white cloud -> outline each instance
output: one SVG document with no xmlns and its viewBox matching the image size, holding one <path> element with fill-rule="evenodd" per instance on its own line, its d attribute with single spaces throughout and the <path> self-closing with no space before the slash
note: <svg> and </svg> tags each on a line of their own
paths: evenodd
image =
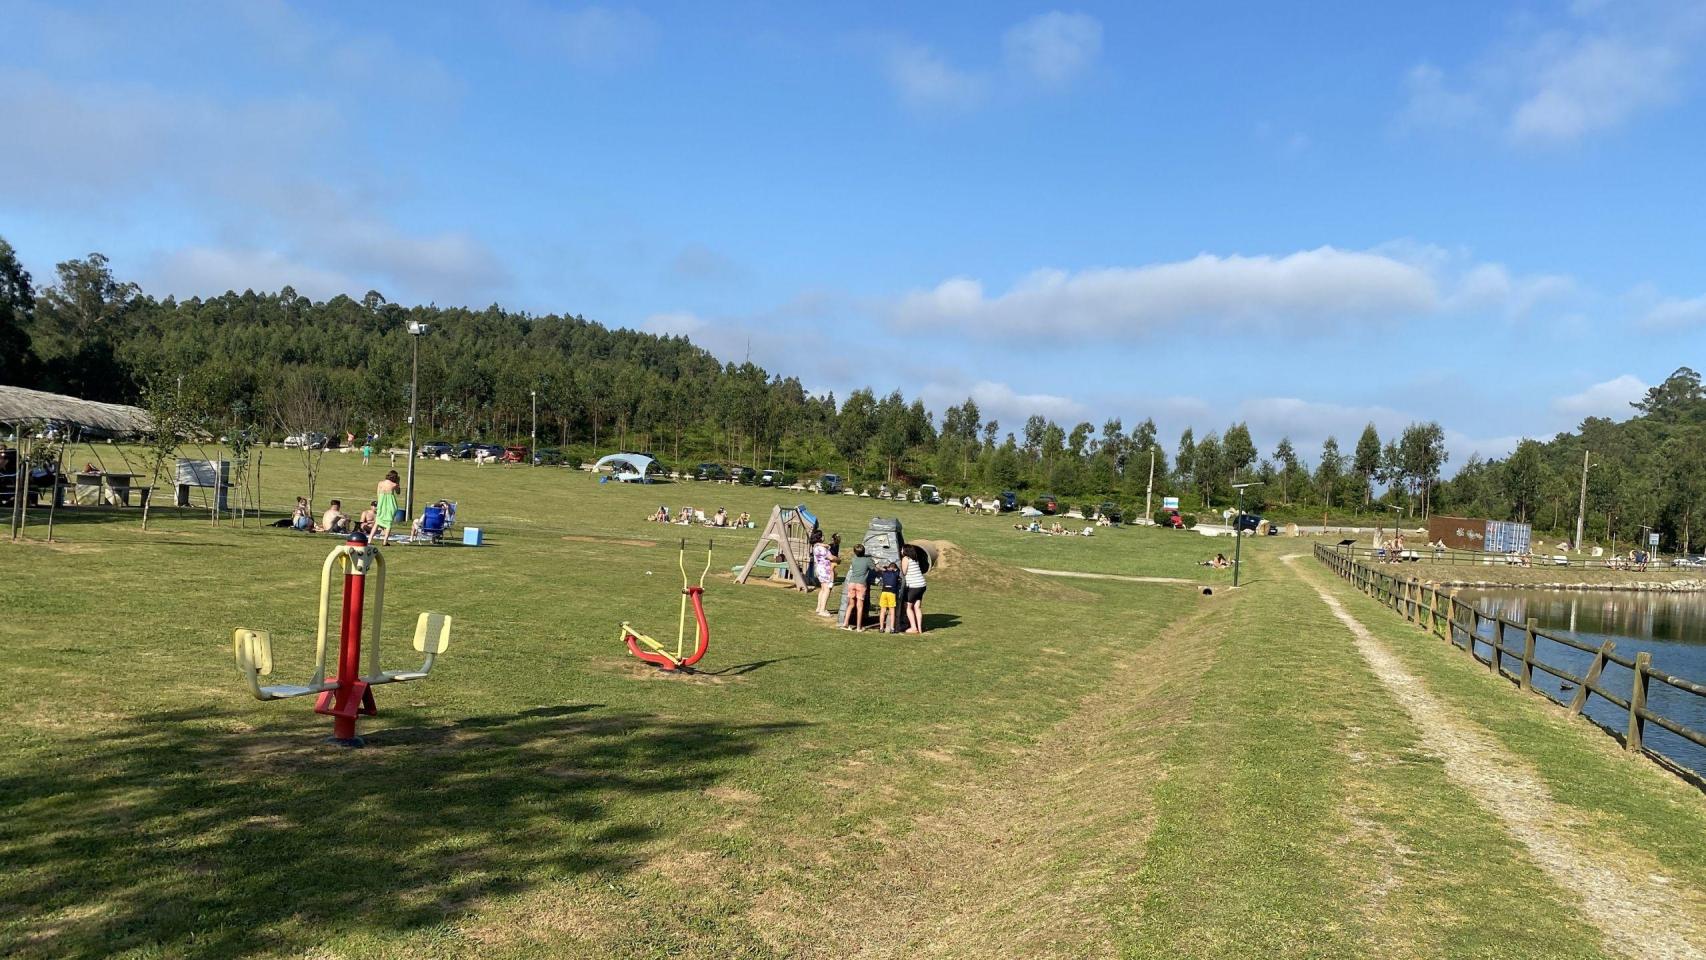
<svg viewBox="0 0 1706 960">
<path fill-rule="evenodd" d="M 39 204 L 52 211 L 68 203 L 104 205 L 114 193 L 129 194 L 170 185 L 204 185 L 237 169 L 273 176 L 307 160 L 307 145 L 339 136 L 344 128 L 336 107 L 321 101 L 296 98 L 225 102 L 200 94 L 174 94 L 143 85 L 99 84 L 71 87 L 30 72 L 0 71 L 0 128 L 12 133 L 7 148 L 0 151 L 0 177 L 10 184 L 9 201 Z"/>
<path fill-rule="evenodd" d="M 990 296 L 981 280 L 963 276 L 947 279 L 933 288 L 906 293 L 889 310 L 899 325 L 926 328 L 951 325 L 977 331 L 1027 332 L 1046 326 L 1066 339 L 1090 335 L 1138 338 L 1188 329 L 1214 333 L 1311 335 L 1372 323 L 1386 324 L 1418 316 L 1495 312 L 1514 319 L 1575 294 L 1576 282 L 1562 275 L 1514 275 L 1502 264 L 1473 262 L 1465 253 L 1409 242 L 1393 242 L 1364 252 L 1325 247 L 1282 255 L 1200 255 L 1189 260 L 1075 271 L 1048 269 L 1035 271 L 1002 293 Z"/>
<path fill-rule="evenodd" d="M 944 382 L 929 383 L 919 390 L 918 395 L 931 410 L 939 411 L 964 401 L 968 396 L 975 401 L 984 420 L 997 420 L 1003 425 L 1003 432 L 1016 430 L 1030 415 L 1039 415 L 1068 427 L 1090 416 L 1089 407 L 1068 397 L 1047 393 L 1022 393 L 1007 383 L 988 380 L 979 380 L 968 384 L 955 378 L 950 378 Z"/>
<path fill-rule="evenodd" d="M 704 319 L 691 312 L 678 311 L 653 314 L 641 322 L 638 329 L 643 332 L 666 336 L 680 336 L 693 337 L 705 330 L 708 325 Z"/>
<path fill-rule="evenodd" d="M 1706 5 L 1657 1 L 1617 4 L 1575 4 L 1564 23 L 1540 30 L 1528 25 L 1528 32 L 1483 53 L 1452 76 L 1429 62 L 1418 64 L 1406 75 L 1407 101 L 1399 119 L 1400 127 L 1454 129 L 1478 126 L 1497 131 L 1513 143 L 1542 146 L 1568 144 L 1618 127 L 1683 95 L 1688 77 L 1688 66 L 1706 32 Z"/>
<path fill-rule="evenodd" d="M 1654 303 L 1640 319 L 1641 326 L 1654 331 L 1678 331 L 1706 325 L 1706 296 L 1689 299 L 1667 298 Z"/>
<path fill-rule="evenodd" d="M 901 44 L 891 49 L 886 67 L 887 77 L 895 92 L 908 107 L 921 110 L 961 110 L 973 108 L 982 103 L 987 91 L 987 81 L 979 75 L 956 69 L 927 47 L 913 44 Z"/>
<path fill-rule="evenodd" d="M 611 70 L 647 59 L 656 45 L 656 24 L 644 12 L 628 7 L 583 6 L 575 9 L 562 9 L 526 0 L 518 0 L 499 8 L 505 26 L 518 44 L 562 57 L 572 66 L 593 70 Z"/>
<path fill-rule="evenodd" d="M 1606 417 L 1618 420 L 1628 419 L 1633 413 L 1630 404 L 1644 397 L 1650 385 L 1632 374 L 1624 374 L 1610 380 L 1594 384 L 1577 393 L 1557 398 L 1551 403 L 1554 410 L 1578 419 L 1589 417 Z"/>
<path fill-rule="evenodd" d="M 1385 255 L 1324 247 L 1277 257 L 1202 254 L 1190 260 L 1141 266 L 1078 271 L 1043 270 L 1033 273 L 1005 293 L 988 298 L 980 281 L 964 277 L 947 280 L 933 289 L 907 294 L 894 310 L 902 324 L 926 326 L 949 324 L 990 331 L 1019 332 L 1045 326 L 1064 335 L 1103 334 L 1138 336 L 1200 323 L 1215 331 L 1329 330 L 1355 318 L 1381 319 L 1430 312 L 1440 301 L 1435 280 L 1425 269 Z"/>
<path fill-rule="evenodd" d="M 157 295 L 171 294 L 180 298 L 217 296 L 229 291 L 276 291 L 287 285 L 295 288 L 298 293 L 321 301 L 342 294 L 358 298 L 367 291 L 359 283 L 343 274 L 295 261 L 276 251 L 227 249 L 197 246 L 182 249 L 158 257 L 145 268 L 143 288 Z"/>
<path fill-rule="evenodd" d="M 1541 305 L 1566 298 L 1578 290 L 1576 282 L 1566 275 L 1540 274 L 1528 276 L 1515 276 L 1501 263 L 1479 263 L 1464 271 L 1444 306 L 1452 310 L 1499 310 L 1511 317 L 1525 317 Z"/>
<path fill-rule="evenodd" d="M 1674 96 L 1681 53 L 1664 42 L 1639 44 L 1617 37 L 1585 37 L 1541 57 L 1532 81 L 1533 89 L 1516 106 L 1510 117 L 1508 132 L 1514 140 L 1539 143 L 1576 141 L 1588 134 L 1615 127 L 1638 111 L 1663 103 Z"/>
<path fill-rule="evenodd" d="M 1008 66 L 1017 74 L 1045 87 L 1058 89 L 1068 85 L 1093 66 L 1101 54 L 1103 30 L 1099 20 L 1086 14 L 1051 11 L 1026 20 L 1010 28 L 1003 37 L 1003 49 Z"/>
</svg>

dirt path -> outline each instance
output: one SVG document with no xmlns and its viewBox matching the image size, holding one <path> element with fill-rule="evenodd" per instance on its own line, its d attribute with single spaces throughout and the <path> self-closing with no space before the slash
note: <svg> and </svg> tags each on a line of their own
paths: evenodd
<svg viewBox="0 0 1706 960">
<path fill-rule="evenodd" d="M 1195 585 L 1196 581 L 1183 578 L 1120 575 L 1028 568 L 1019 568 L 1025 572 L 1036 575 L 1071 578 L 1107 580 L 1136 583 L 1149 583 Z"/>
<path fill-rule="evenodd" d="M 1562 826 L 1575 816 L 1555 803 L 1542 783 L 1522 762 L 1476 724 L 1463 719 L 1429 693 L 1401 662 L 1325 588 L 1317 571 L 1303 569 L 1296 563 L 1307 555 L 1292 554 L 1282 560 L 1310 586 L 1351 634 L 1360 654 L 1417 727 L 1423 748 L 1443 762 L 1447 776 L 1493 814 L 1556 884 L 1580 898 L 1583 916 L 1597 928 L 1611 948 L 1629 957 L 1677 960 L 1706 957 L 1706 932 L 1698 922 L 1699 899 L 1648 866 L 1633 870 L 1604 853 L 1585 847 Z"/>
<path fill-rule="evenodd" d="M 1040 743 L 995 779 L 962 783 L 955 803 L 896 837 L 878 866 L 828 898 L 805 900 L 783 892 L 764 920 L 791 930 L 789 942 L 779 945 L 791 956 L 849 958 L 1112 956 L 1118 952 L 1106 905 L 1119 897 L 1118 885 L 1136 874 L 1153 825 L 1153 790 L 1166 774 L 1159 760 L 1188 720 L 1198 685 L 1218 648 L 1201 640 L 1200 619 L 1212 610 L 1206 607 L 1171 625 L 1161 636 L 1118 666 L 1114 680 L 1084 701 Z"/>
</svg>

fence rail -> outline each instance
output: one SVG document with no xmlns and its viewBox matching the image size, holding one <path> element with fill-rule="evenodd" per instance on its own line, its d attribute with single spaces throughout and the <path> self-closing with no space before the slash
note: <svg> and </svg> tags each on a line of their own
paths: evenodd
<svg viewBox="0 0 1706 960">
<path fill-rule="evenodd" d="M 1521 566 L 1537 568 L 1612 570 L 1633 574 L 1656 571 L 1694 571 L 1706 576 L 1706 561 L 1683 556 L 1668 559 L 1652 556 L 1642 563 L 1637 563 L 1624 556 L 1583 557 L 1561 553 L 1503 554 L 1435 548 L 1424 544 L 1418 547 L 1389 552 L 1384 548 L 1356 547 L 1330 548 L 1370 563 L 1411 562 L 1425 561 L 1438 564 L 1480 566 Z"/>
<path fill-rule="evenodd" d="M 1649 708 L 1650 685 L 1655 682 L 1706 699 L 1706 684 L 1676 676 L 1653 667 L 1650 653 L 1640 652 L 1631 658 L 1617 653 L 1612 639 L 1597 646 L 1570 637 L 1537 630 L 1533 619 L 1520 623 L 1483 611 L 1446 590 L 1393 572 L 1397 567 L 1374 566 L 1352 551 L 1316 544 L 1315 557 L 1360 590 L 1434 636 L 1461 648 L 1495 675 L 1507 678 L 1524 691 L 1540 694 L 1567 707 L 1570 714 L 1581 715 L 1593 695 L 1619 708 L 1627 717 L 1623 742 L 1626 750 L 1647 754 L 1699 781 L 1706 771 L 1692 771 L 1644 745 L 1645 724 L 1652 724 L 1705 749 L 1706 734 Z M 1585 673 L 1580 675 L 1541 659 L 1535 652 L 1539 639 L 1587 653 L 1594 657 Z M 1532 685 L 1535 669 L 1575 687 L 1568 703 Z M 1612 690 L 1601 680 L 1607 663 L 1629 670 L 1632 680 L 1627 690 Z M 1521 648 L 1506 643 L 1507 630 L 1522 634 Z M 1493 624 L 1490 637 L 1481 633 L 1482 624 Z M 1478 643 L 1488 649 L 1485 658 L 1477 649 Z"/>
</svg>

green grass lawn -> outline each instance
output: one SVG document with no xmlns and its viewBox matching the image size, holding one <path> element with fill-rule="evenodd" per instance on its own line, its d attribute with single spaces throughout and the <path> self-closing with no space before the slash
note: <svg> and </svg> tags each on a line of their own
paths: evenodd
<svg viewBox="0 0 1706 960">
<path fill-rule="evenodd" d="M 387 549 L 387 668 L 412 664 L 406 640 L 417 610 L 454 616 L 453 644 L 427 681 L 378 688 L 379 717 L 362 720 L 370 747 L 355 752 L 321 744 L 331 727 L 305 700 L 254 702 L 231 664 L 230 633 L 238 625 L 273 631 L 280 683 L 307 678 L 319 565 L 336 540 L 161 511 L 144 534 L 134 513 L 62 511 L 57 542 L 0 549 L 0 696 L 12 720 L 0 733 L 0 954 L 19 957 L 1332 956 L 1600 956 L 1570 903 L 1427 758 L 1324 607 L 1277 559 L 1298 542 L 1246 545 L 1245 590 L 1197 564 L 1230 542 L 1143 528 L 1051 539 L 947 508 L 704 484 L 600 485 L 581 472 L 432 462 L 419 465 L 417 500 L 453 498 L 488 546 Z M 660 504 L 751 512 L 761 524 L 773 504 L 804 502 L 851 543 L 873 515 L 900 516 L 910 537 L 953 542 L 948 564 L 932 573 L 923 638 L 840 633 L 812 615 L 812 598 L 773 586 L 730 582 L 759 532 L 659 527 L 642 519 Z M 622 619 L 672 639 L 679 596 L 676 543 L 717 538 L 706 602 L 714 637 L 700 676 L 665 677 L 627 656 L 617 633 Z M 1484 721 L 1546 768 L 1567 800 L 1592 733 L 1499 708 Z M 1643 792 L 1616 811 L 1643 845 L 1700 816 L 1644 768 L 1612 764 Z M 316 497 L 363 507 L 382 470 L 330 453 Z M 268 451 L 267 503 L 287 505 L 301 486 L 295 453 Z M 1217 588 L 1037 577 L 1019 567 L 1192 579 Z M 1441 692 L 1483 712 L 1506 691 L 1465 691 L 1443 659 Z"/>
</svg>

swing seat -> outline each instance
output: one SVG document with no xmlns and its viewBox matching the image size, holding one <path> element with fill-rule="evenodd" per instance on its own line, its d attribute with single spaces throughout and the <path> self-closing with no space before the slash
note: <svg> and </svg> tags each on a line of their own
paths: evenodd
<svg viewBox="0 0 1706 960">
<path fill-rule="evenodd" d="M 238 668 L 245 674 L 257 699 L 265 701 L 303 696 L 330 689 L 336 685 L 324 684 L 315 686 L 281 685 L 261 686 L 258 677 L 272 674 L 273 665 L 270 632 L 238 628 L 234 633 L 234 654 Z"/>
<path fill-rule="evenodd" d="M 452 620 L 450 616 L 438 613 L 424 612 L 419 616 L 413 642 L 414 649 L 426 656 L 419 670 L 385 671 L 376 678 L 366 678 L 370 684 L 413 681 L 427 677 L 435 661 L 436 656 L 448 649 Z"/>
</svg>

